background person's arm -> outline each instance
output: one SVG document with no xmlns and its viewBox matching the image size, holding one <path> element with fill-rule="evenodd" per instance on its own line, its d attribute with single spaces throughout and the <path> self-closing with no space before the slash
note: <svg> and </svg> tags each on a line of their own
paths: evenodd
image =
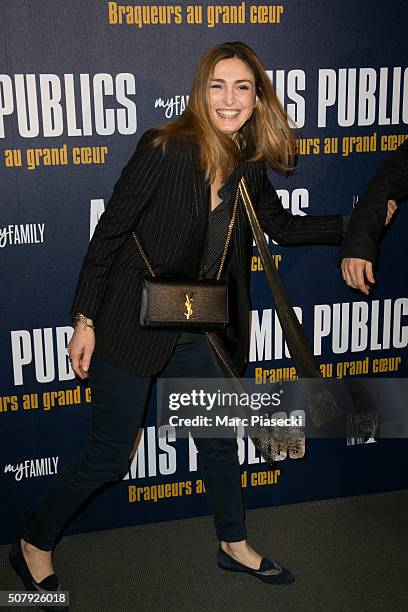
<svg viewBox="0 0 408 612">
<path fill-rule="evenodd" d="M 399 148 L 394 156 L 382 164 L 380 168 L 368 185 L 366 190 L 359 200 L 351 216 L 349 227 L 345 237 L 341 245 L 337 259 L 341 264 L 342 276 L 348 286 L 361 290 L 366 296 L 369 292 L 369 283 L 375 283 L 373 268 L 379 242 L 386 224 L 396 209 L 396 200 L 408 196 L 408 139 Z"/>
</svg>

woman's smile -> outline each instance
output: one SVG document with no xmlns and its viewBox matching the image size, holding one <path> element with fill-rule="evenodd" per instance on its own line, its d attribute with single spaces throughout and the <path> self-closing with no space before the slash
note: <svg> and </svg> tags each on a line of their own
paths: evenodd
<svg viewBox="0 0 408 612">
<path fill-rule="evenodd" d="M 239 114 L 240 111 L 238 110 L 233 110 L 217 109 L 217 112 L 220 116 L 228 118 L 235 117 Z"/>
</svg>

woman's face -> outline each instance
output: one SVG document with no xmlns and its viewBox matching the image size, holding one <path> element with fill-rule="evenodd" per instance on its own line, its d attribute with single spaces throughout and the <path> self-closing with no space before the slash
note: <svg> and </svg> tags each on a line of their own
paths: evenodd
<svg viewBox="0 0 408 612">
<path fill-rule="evenodd" d="M 217 62 L 210 82 L 209 97 L 209 106 L 212 119 L 217 128 L 232 137 L 245 123 L 251 116 L 257 100 L 255 89 L 255 80 L 253 72 L 247 64 L 238 58 L 229 58 Z"/>
</svg>

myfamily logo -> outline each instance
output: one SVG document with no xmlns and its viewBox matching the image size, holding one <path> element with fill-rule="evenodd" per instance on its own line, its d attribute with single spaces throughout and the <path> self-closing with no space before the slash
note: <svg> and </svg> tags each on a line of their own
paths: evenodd
<svg viewBox="0 0 408 612">
<path fill-rule="evenodd" d="M 8 245 L 16 245 L 27 244 L 44 243 L 44 235 L 45 223 L 27 223 L 29 224 L 11 225 L 0 228 L 0 248 L 3 248 Z"/>
<path fill-rule="evenodd" d="M 4 474 L 8 473 L 13 474 L 16 481 L 20 481 L 24 478 L 32 478 L 42 476 L 57 474 L 57 469 L 59 457 L 55 457 L 49 457 L 37 459 L 28 459 L 15 465 L 9 464 L 4 467 Z"/>
<path fill-rule="evenodd" d="M 170 98 L 156 98 L 154 108 L 162 108 L 164 111 L 164 115 L 168 120 L 174 116 L 180 116 L 184 111 L 188 102 L 189 96 L 187 95 L 176 95 Z"/>
</svg>

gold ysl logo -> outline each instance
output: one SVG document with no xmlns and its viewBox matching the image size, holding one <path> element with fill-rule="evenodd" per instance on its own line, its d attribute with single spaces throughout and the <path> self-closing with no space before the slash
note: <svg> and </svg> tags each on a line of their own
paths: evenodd
<svg viewBox="0 0 408 612">
<path fill-rule="evenodd" d="M 190 318 L 193 314 L 193 309 L 192 305 L 193 299 L 188 296 L 188 294 L 185 294 L 186 299 L 184 304 L 186 309 L 185 313 L 184 313 L 187 319 L 191 319 Z"/>
</svg>

